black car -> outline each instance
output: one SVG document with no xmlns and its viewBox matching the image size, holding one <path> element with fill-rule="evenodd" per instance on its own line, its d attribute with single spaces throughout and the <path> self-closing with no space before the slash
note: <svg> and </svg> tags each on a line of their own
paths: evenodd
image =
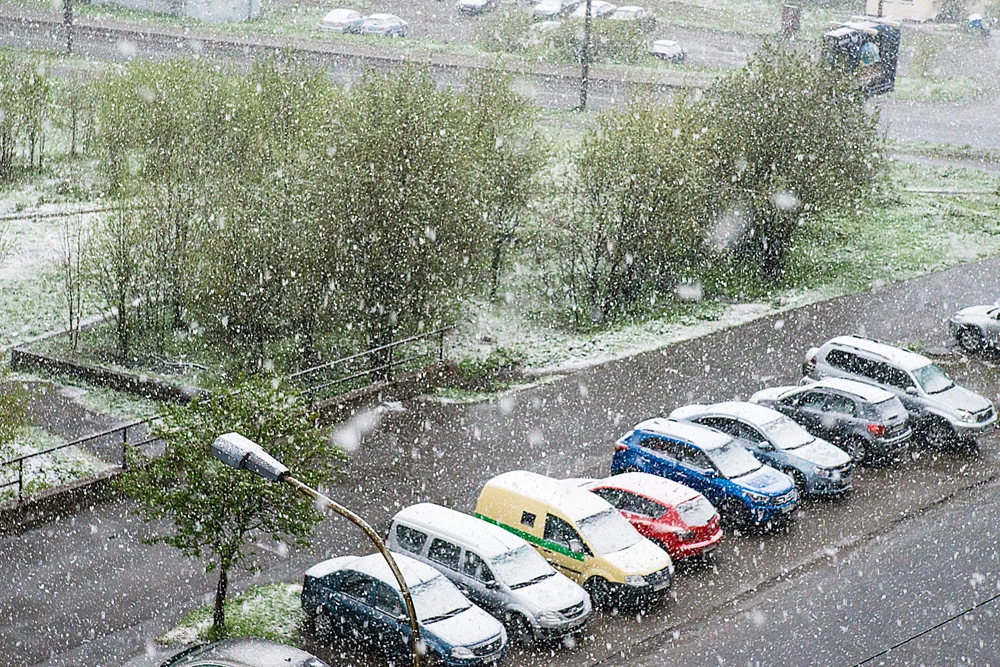
<svg viewBox="0 0 1000 667">
<path fill-rule="evenodd" d="M 757 392 L 750 398 L 750 402 L 770 407 L 790 417 L 816 436 L 824 438 L 844 449 L 858 463 L 893 458 L 909 444 L 912 434 L 907 413 L 901 401 L 891 393 L 875 386 L 852 380 L 837 378 L 829 378 L 803 386 L 774 387 Z"/>
<path fill-rule="evenodd" d="M 208 644 L 199 645 L 188 649 L 172 657 L 161 665 L 161 667 L 218 667 L 222 665 L 237 667 L 274 667 L 278 665 L 293 667 L 329 667 L 325 662 L 306 652 L 289 646 L 261 639 L 245 638 L 243 639 L 230 639 Z"/>
</svg>

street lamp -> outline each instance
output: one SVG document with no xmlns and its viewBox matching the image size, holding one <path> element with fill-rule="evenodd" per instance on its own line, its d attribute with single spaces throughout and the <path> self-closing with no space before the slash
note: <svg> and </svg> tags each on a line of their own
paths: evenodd
<svg viewBox="0 0 1000 667">
<path fill-rule="evenodd" d="M 415 610 L 409 588 L 395 560 L 380 537 L 367 522 L 351 511 L 292 476 L 287 467 L 268 454 L 262 446 L 237 433 L 233 432 L 219 436 L 212 444 L 212 452 L 215 457 L 227 465 L 237 469 L 245 469 L 271 482 L 284 482 L 300 492 L 351 521 L 361 529 L 377 547 L 389 566 L 400 588 L 407 610 L 412 636 L 413 666 L 419 667 L 420 663 L 419 653 L 420 633 Z"/>
</svg>

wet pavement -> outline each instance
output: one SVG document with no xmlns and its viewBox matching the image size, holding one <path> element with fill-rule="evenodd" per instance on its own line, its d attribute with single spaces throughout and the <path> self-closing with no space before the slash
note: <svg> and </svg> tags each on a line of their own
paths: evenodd
<svg viewBox="0 0 1000 667">
<path fill-rule="evenodd" d="M 745 397 L 763 386 L 797 381 L 804 350 L 840 333 L 857 332 L 887 340 L 943 349 L 948 345 L 943 321 L 958 307 L 976 301 L 992 301 L 1000 290 L 1000 260 L 992 260 L 767 318 L 720 333 L 583 371 L 562 380 L 489 403 L 453 406 L 418 400 L 406 402 L 404 413 L 384 412 L 380 428 L 363 438 L 347 469 L 349 481 L 329 491 L 383 529 L 397 508 L 426 499 L 470 511 L 483 482 L 494 474 L 519 467 L 557 476 L 594 476 L 607 474 L 613 440 L 641 418 L 665 414 L 681 403 Z M 142 545 L 141 538 L 162 525 L 147 526 L 130 514 L 125 500 L 115 500 L 37 530 L 0 540 L 0 665 L 115 665 L 138 651 L 214 590 L 214 582 L 198 565 L 167 548 Z M 787 532 L 725 540 L 714 569 L 696 570 L 678 578 L 675 601 L 641 619 L 598 617 L 577 647 L 511 657 L 509 664 L 580 664 L 617 655 L 642 638 L 713 613 L 733 599 L 850 546 L 878 539 L 905 517 L 996 474 L 995 443 L 989 439 L 981 457 L 924 454 L 902 465 L 863 472 L 853 495 L 842 502 L 808 505 Z M 360 534 L 333 517 L 322 524 L 315 539 L 316 554 L 291 551 L 283 557 L 264 547 L 255 551 L 261 574 L 237 576 L 236 589 L 256 582 L 298 581 L 304 569 L 321 557 L 370 551 Z M 998 400 L 997 384 L 980 361 L 965 363 L 955 356 L 953 372 Z"/>
</svg>

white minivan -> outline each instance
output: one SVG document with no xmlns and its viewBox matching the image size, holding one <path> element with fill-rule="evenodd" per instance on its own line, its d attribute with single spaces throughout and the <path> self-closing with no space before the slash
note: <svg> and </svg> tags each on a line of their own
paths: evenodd
<svg viewBox="0 0 1000 667">
<path fill-rule="evenodd" d="M 587 593 L 578 585 L 556 570 L 525 540 L 501 528 L 464 513 L 430 503 L 421 503 L 401 510 L 393 518 L 387 542 L 391 550 L 403 553 L 437 568 L 478 605 L 491 613 L 508 626 L 512 639 L 528 644 L 541 640 L 555 639 L 582 629 L 591 614 L 591 602 Z"/>
</svg>

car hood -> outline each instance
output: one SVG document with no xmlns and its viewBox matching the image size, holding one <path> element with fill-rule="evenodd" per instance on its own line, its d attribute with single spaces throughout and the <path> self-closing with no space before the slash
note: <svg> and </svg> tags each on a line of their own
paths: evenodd
<svg viewBox="0 0 1000 667">
<path fill-rule="evenodd" d="M 609 554 L 602 557 L 625 575 L 635 574 L 644 575 L 658 571 L 666 567 L 670 567 L 672 573 L 673 569 L 672 561 L 667 553 L 648 539 L 643 538 L 641 541 L 628 548 Z"/>
<path fill-rule="evenodd" d="M 749 490 L 768 495 L 780 495 L 792 489 L 793 485 L 787 475 L 765 465 L 753 472 L 730 480 Z"/>
<path fill-rule="evenodd" d="M 575 605 L 582 601 L 586 594 L 581 587 L 560 573 L 556 574 L 524 588 L 513 590 L 512 593 L 522 604 L 539 612 L 546 611 L 558 611 Z"/>
<path fill-rule="evenodd" d="M 941 407 L 952 411 L 959 410 L 975 413 L 986 409 L 992 405 L 989 400 L 978 394 L 956 384 L 952 388 L 940 393 L 927 395 L 928 400 Z"/>
<path fill-rule="evenodd" d="M 487 4 L 487 0 L 458 0 L 458 6 L 471 7 L 483 7 Z"/>
<path fill-rule="evenodd" d="M 453 617 L 425 625 L 421 624 L 422 631 L 432 634 L 444 643 L 451 646 L 470 646 L 477 645 L 492 639 L 501 633 L 502 627 L 499 621 L 477 606 L 473 605 L 465 611 Z"/>
<path fill-rule="evenodd" d="M 996 306 L 990 305 L 983 305 L 979 306 L 973 306 L 962 309 L 953 315 L 953 319 L 957 320 L 978 319 L 988 317 L 988 312 L 996 308 Z"/>
<path fill-rule="evenodd" d="M 795 386 L 782 386 L 763 389 L 755 393 L 750 397 L 749 402 L 765 405 L 775 402 L 785 394 L 789 390 L 799 388 Z"/>
<path fill-rule="evenodd" d="M 809 443 L 793 450 L 787 450 L 789 454 L 799 457 L 809 462 L 824 468 L 837 468 L 848 464 L 851 460 L 850 456 L 839 448 L 822 439 L 818 438 Z"/>
</svg>

